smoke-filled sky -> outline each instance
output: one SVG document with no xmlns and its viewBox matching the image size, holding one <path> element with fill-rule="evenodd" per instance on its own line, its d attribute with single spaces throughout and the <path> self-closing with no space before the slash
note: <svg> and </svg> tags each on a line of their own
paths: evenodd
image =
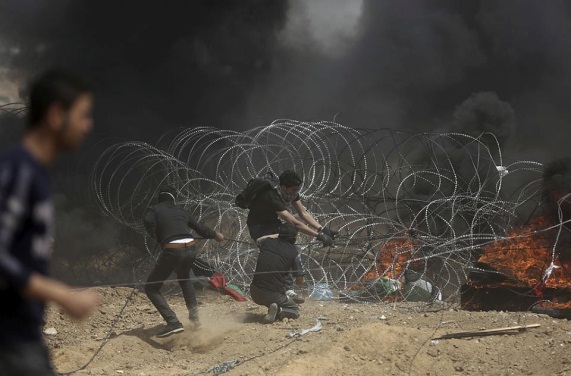
<svg viewBox="0 0 571 376">
<path fill-rule="evenodd" d="M 73 68 L 91 78 L 96 87 L 96 138 L 108 136 L 152 142 L 166 131 L 180 127 L 203 125 L 239 130 L 267 124 L 278 117 L 305 120 L 334 120 L 351 127 L 419 129 L 425 131 L 454 129 L 477 133 L 482 130 L 496 130 L 520 158 L 525 151 L 531 154 L 527 159 L 548 159 L 566 154 L 570 135 L 571 106 L 567 104 L 571 82 L 571 3 L 565 1 L 429 0 L 243 0 L 146 1 L 0 0 L 0 100 L 13 100 L 25 92 L 17 87 L 32 74 L 52 65 Z"/>
</svg>

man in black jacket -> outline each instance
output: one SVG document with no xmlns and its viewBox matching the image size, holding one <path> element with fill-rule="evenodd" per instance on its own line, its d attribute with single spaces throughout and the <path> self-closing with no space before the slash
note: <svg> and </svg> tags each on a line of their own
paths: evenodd
<svg viewBox="0 0 571 376">
<path fill-rule="evenodd" d="M 290 271 L 296 279 L 296 284 L 300 285 L 304 283 L 304 275 L 299 254 L 295 244 L 298 229 L 290 224 L 282 224 L 277 234 L 264 236 L 258 239 L 258 244 L 260 248 L 260 253 L 258 258 L 254 276 L 250 288 L 250 294 L 254 302 L 268 307 L 268 312 L 264 319 L 264 323 L 273 323 L 276 319 L 291 318 L 295 319 L 299 317 L 299 308 L 292 298 L 286 294 L 286 281 Z"/>
<path fill-rule="evenodd" d="M 333 240 L 337 234 L 337 231 L 321 226 L 317 220 L 308 212 L 301 202 L 299 193 L 302 182 L 301 178 L 295 171 L 289 170 L 284 170 L 279 177 L 279 188 L 273 189 L 269 188 L 257 195 L 250 204 L 247 220 L 247 224 L 250 235 L 254 241 L 265 235 L 277 234 L 282 221 L 296 226 L 298 230 L 308 235 L 313 236 L 325 246 L 333 246 Z M 290 202 L 298 214 L 299 219 L 290 213 L 286 206 Z"/>
<path fill-rule="evenodd" d="M 334 239 L 338 232 L 328 227 L 323 227 L 306 209 L 301 201 L 299 193 L 302 183 L 302 179 L 295 171 L 289 170 L 284 170 L 279 177 L 279 187 L 273 188 L 269 188 L 258 194 L 250 204 L 247 222 L 250 235 L 255 242 L 260 238 L 267 235 L 277 234 L 282 221 L 295 226 L 300 231 L 311 236 L 315 236 L 317 240 L 322 242 L 324 246 L 332 246 Z M 303 303 L 305 300 L 294 291 L 292 278 L 288 276 L 287 283 L 287 295 L 291 297 L 296 303 Z M 299 219 L 289 212 L 286 205 L 290 203 L 299 215 Z"/>
<path fill-rule="evenodd" d="M 189 319 L 195 328 L 200 327 L 195 289 L 189 278 L 190 271 L 198 253 L 192 236 L 191 228 L 203 237 L 221 242 L 225 239 L 223 235 L 195 221 L 189 211 L 175 204 L 175 193 L 174 189 L 166 188 L 159 193 L 158 204 L 148 209 L 144 217 L 145 227 L 149 235 L 155 238 L 162 248 L 162 252 L 148 278 L 145 290 L 148 297 L 167 323 L 166 329 L 156 336 L 165 337 L 172 334 L 182 332 L 184 328 L 162 295 L 160 289 L 165 281 L 173 271 L 175 271 L 189 314 Z"/>
</svg>

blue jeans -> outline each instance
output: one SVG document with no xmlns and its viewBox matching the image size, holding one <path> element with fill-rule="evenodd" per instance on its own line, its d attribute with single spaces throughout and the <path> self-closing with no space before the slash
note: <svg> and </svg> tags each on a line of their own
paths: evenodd
<svg viewBox="0 0 571 376">
<path fill-rule="evenodd" d="M 33 342 L 24 344 L 0 347 L 0 375 L 21 376 L 54 376 L 50 361 L 49 353 L 45 345 L 41 342 Z"/>
<path fill-rule="evenodd" d="M 189 280 L 190 272 L 198 253 L 195 246 L 193 245 L 188 247 L 175 249 L 164 248 L 149 276 L 145 288 L 145 292 L 152 303 L 168 324 L 178 323 L 180 322 L 175 314 L 170 307 L 160 291 L 165 281 L 174 270 L 175 272 L 184 297 L 185 302 L 190 314 L 190 310 L 197 307 L 196 293 L 192 281 Z"/>
</svg>

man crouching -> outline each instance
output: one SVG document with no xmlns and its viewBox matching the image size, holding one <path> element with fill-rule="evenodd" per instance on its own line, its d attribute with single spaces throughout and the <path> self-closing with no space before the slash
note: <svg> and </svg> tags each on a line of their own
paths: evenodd
<svg viewBox="0 0 571 376">
<path fill-rule="evenodd" d="M 250 288 L 251 297 L 254 302 L 268 307 L 268 312 L 262 321 L 269 323 L 286 318 L 298 319 L 299 315 L 299 307 L 291 298 L 286 295 L 286 278 L 291 271 L 296 278 L 296 284 L 301 286 L 304 282 L 304 275 L 299 254 L 295 244 L 298 229 L 293 225 L 287 223 L 281 225 L 278 234 L 263 236 L 257 240 L 260 251 L 253 279 Z"/>
</svg>

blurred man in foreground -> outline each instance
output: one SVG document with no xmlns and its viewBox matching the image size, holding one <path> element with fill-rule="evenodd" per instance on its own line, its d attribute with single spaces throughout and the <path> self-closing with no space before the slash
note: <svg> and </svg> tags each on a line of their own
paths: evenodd
<svg viewBox="0 0 571 376">
<path fill-rule="evenodd" d="M 298 306 L 286 292 L 287 277 L 291 271 L 296 280 L 296 285 L 304 285 L 304 275 L 299 254 L 295 244 L 298 229 L 292 224 L 281 224 L 277 234 L 264 236 L 258 239 L 258 244 L 260 251 L 253 279 L 250 288 L 250 292 L 253 302 L 268 307 L 268 312 L 262 321 L 266 323 L 272 323 L 276 320 L 287 318 L 297 319 L 300 315 Z"/>
<path fill-rule="evenodd" d="M 48 173 L 48 169 L 60 153 L 77 148 L 92 129 L 92 92 L 89 86 L 79 78 L 62 71 L 50 71 L 37 79 L 31 86 L 27 127 L 21 144 L 4 153 L 0 159 L 0 375 L 31 375 L 38 376 L 53 375 L 48 352 L 42 338 L 41 328 L 46 302 L 56 302 L 72 319 L 84 319 L 99 305 L 99 296 L 87 291 L 72 292 L 69 287 L 48 277 L 48 267 L 53 231 L 53 208 Z"/>
</svg>

